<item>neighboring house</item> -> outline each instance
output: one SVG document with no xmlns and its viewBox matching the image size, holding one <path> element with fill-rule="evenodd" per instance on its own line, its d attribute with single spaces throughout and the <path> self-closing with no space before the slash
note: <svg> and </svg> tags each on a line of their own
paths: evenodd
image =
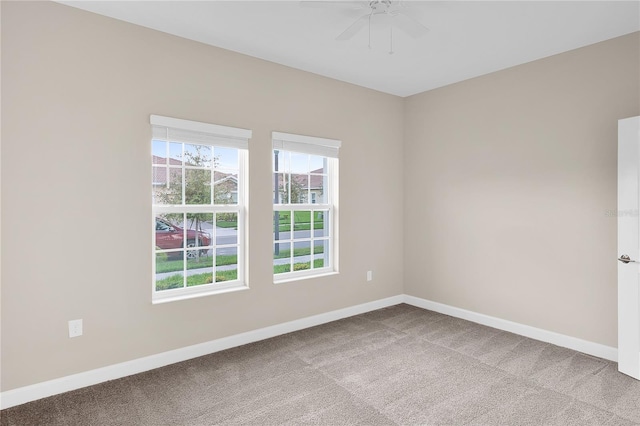
<svg viewBox="0 0 640 426">
<path fill-rule="evenodd" d="M 167 166 L 167 158 L 154 155 L 153 156 L 152 184 L 154 188 L 154 193 L 156 188 L 162 188 L 167 186 L 167 173 L 169 169 Z M 179 166 L 176 168 L 171 168 L 172 180 L 176 179 L 180 175 L 179 171 L 181 170 L 180 166 L 182 166 L 182 161 L 174 158 L 169 158 L 169 166 Z"/>
<path fill-rule="evenodd" d="M 321 202 L 325 184 L 326 174 L 323 175 L 324 169 L 320 168 L 312 171 L 308 174 L 294 174 L 288 175 L 278 174 L 278 184 L 280 191 L 280 200 L 286 200 L 289 189 L 288 186 L 288 177 L 291 176 L 292 184 L 292 191 L 293 203 L 308 203 L 313 204 Z"/>
<path fill-rule="evenodd" d="M 224 173 L 218 171 L 214 171 L 214 188 L 218 189 L 224 194 L 226 194 L 226 198 L 229 200 L 228 204 L 236 204 L 238 199 L 238 182 L 237 175 Z"/>
<path fill-rule="evenodd" d="M 310 172 L 313 174 L 310 175 L 308 180 L 309 182 L 310 198 L 311 196 L 310 203 L 314 204 L 320 200 L 321 200 L 324 190 L 326 175 L 322 175 L 314 174 L 313 173 L 321 173 L 325 170 L 321 169 L 318 169 Z M 305 181 L 308 179 L 304 179 Z"/>
</svg>

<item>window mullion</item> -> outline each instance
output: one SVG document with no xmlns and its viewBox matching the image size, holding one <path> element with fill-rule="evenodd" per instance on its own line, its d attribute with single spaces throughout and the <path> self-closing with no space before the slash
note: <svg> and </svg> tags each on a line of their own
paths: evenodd
<svg viewBox="0 0 640 426">
<path fill-rule="evenodd" d="M 273 204 L 273 211 L 282 210 L 291 210 L 295 211 L 312 210 L 310 209 L 319 210 L 329 210 L 333 206 L 329 204 Z"/>
</svg>

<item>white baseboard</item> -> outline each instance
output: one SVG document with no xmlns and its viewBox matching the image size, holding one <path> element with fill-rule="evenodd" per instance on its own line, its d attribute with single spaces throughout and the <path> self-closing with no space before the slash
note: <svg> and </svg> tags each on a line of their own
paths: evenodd
<svg viewBox="0 0 640 426">
<path fill-rule="evenodd" d="M 0 395 L 0 409 L 4 409 L 39 399 L 58 394 L 135 374 L 235 347 L 322 324 L 379 309 L 403 303 L 403 295 L 396 296 L 329 312 L 251 331 L 149 356 L 39 383 L 3 392 Z"/>
<path fill-rule="evenodd" d="M 137 359 L 56 379 L 7 391 L 0 393 L 0 409 L 4 409 L 54 395 L 135 374 L 235 347 L 356 315 L 402 303 L 408 304 L 528 337 L 613 361 L 617 361 L 617 349 L 603 345 L 470 311 L 408 295 L 400 295 L 384 299 L 316 315 L 215 340 Z"/>
<path fill-rule="evenodd" d="M 601 358 L 617 362 L 618 352 L 617 348 L 612 347 L 588 341 L 546 330 L 486 315 L 416 297 L 408 295 L 404 295 L 404 303 L 425 309 L 445 314 L 516 334 L 570 349 Z"/>
</svg>

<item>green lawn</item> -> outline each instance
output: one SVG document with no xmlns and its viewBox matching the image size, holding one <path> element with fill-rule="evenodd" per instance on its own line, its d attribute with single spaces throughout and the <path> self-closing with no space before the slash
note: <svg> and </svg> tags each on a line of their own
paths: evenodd
<svg viewBox="0 0 640 426">
<path fill-rule="evenodd" d="M 279 215 L 279 230 L 283 232 L 291 231 L 291 213 L 293 213 L 294 225 L 294 231 L 307 230 L 311 229 L 311 211 L 281 211 Z M 324 223 L 321 212 L 315 212 L 313 223 L 315 229 L 323 229 Z"/>
<path fill-rule="evenodd" d="M 294 248 L 294 257 L 303 256 L 307 256 L 311 254 L 310 248 Z M 290 257 L 291 253 L 289 249 L 281 249 L 278 255 L 274 255 L 274 259 L 286 258 Z M 314 254 L 324 253 L 324 246 L 315 246 Z"/>
<path fill-rule="evenodd" d="M 237 229 L 237 221 L 218 221 L 216 224 L 217 227 L 226 228 L 230 228 Z"/>
<path fill-rule="evenodd" d="M 164 260 L 158 259 L 156 263 L 156 273 L 163 273 L 183 270 L 183 259 L 166 259 Z M 201 256 L 200 259 L 189 259 L 187 262 L 187 270 L 213 267 L 213 258 L 208 256 Z M 237 255 L 220 255 L 216 257 L 216 265 L 220 266 L 237 264 Z M 296 248 L 294 251 L 294 257 L 303 256 L 307 256 L 311 254 L 311 248 Z M 274 259 L 288 258 L 291 254 L 290 249 L 281 249 L 278 255 L 274 255 Z M 324 253 L 324 246 L 315 246 L 314 250 L 314 254 Z M 156 257 L 165 256 L 165 254 L 160 254 Z"/>
<path fill-rule="evenodd" d="M 183 275 L 177 274 L 164 279 L 156 281 L 156 290 L 159 291 L 183 287 Z M 211 284 L 213 278 L 211 273 L 206 273 L 202 274 L 196 274 L 187 277 L 187 287 L 207 284 Z M 216 282 L 228 281 L 237 279 L 237 270 L 224 271 L 220 271 L 216 273 Z"/>
<path fill-rule="evenodd" d="M 274 274 L 278 274 L 288 272 L 290 272 L 290 267 L 289 263 L 284 265 L 274 265 Z M 299 263 L 294 263 L 294 271 L 305 270 L 310 269 L 310 262 L 303 262 Z M 324 259 L 314 259 L 314 268 L 320 268 L 324 266 Z"/>
<path fill-rule="evenodd" d="M 161 280 L 156 281 L 156 290 L 159 291 L 183 287 L 183 277 L 180 273 Z M 211 273 L 205 273 L 201 274 L 195 274 L 187 277 L 187 287 L 207 284 L 211 284 L 213 278 Z M 216 274 L 216 282 L 220 282 L 229 281 L 237 279 L 237 269 L 225 271 L 218 271 Z M 290 265 L 275 265 L 273 268 L 275 274 L 290 272 Z M 294 271 L 305 270 L 310 269 L 310 262 L 294 263 Z M 314 262 L 314 268 L 322 268 L 324 265 L 324 259 L 316 259 Z"/>
<path fill-rule="evenodd" d="M 178 271 L 183 269 L 183 259 L 167 259 L 166 254 L 162 253 L 157 255 L 156 268 L 156 273 L 160 273 Z M 209 256 L 202 256 L 198 259 L 189 259 L 187 262 L 187 270 L 196 269 L 213 266 L 213 258 Z M 237 264 L 237 255 L 220 255 L 216 257 L 216 265 L 219 266 Z M 164 260 L 160 258 L 164 256 Z"/>
</svg>

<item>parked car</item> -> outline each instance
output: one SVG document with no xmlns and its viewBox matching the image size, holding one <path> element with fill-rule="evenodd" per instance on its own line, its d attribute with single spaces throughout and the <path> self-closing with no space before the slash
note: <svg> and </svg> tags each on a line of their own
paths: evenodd
<svg viewBox="0 0 640 426">
<path fill-rule="evenodd" d="M 185 230 L 163 219 L 156 216 L 156 246 L 161 249 L 176 249 L 185 247 L 184 240 Z M 211 245 L 211 235 L 206 232 L 189 229 L 186 232 L 186 248 L 209 246 Z M 187 250 L 187 257 L 192 258 L 196 257 L 196 250 Z M 209 249 L 202 249 L 199 255 L 206 255 Z"/>
</svg>

